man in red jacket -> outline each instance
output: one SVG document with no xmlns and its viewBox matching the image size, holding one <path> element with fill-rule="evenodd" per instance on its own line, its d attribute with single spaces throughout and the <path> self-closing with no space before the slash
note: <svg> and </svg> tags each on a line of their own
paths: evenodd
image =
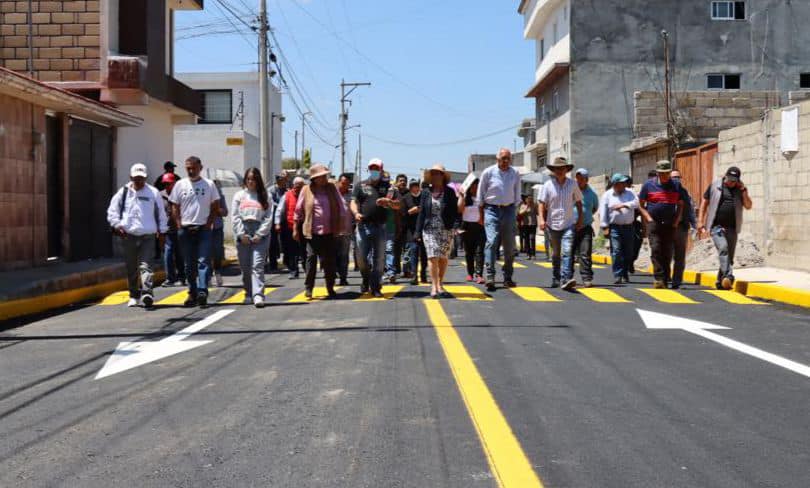
<svg viewBox="0 0 810 488">
<path fill-rule="evenodd" d="M 298 198 L 305 183 L 303 177 L 296 177 L 293 181 L 293 186 L 291 190 L 286 192 L 281 198 L 279 209 L 275 212 L 275 225 L 276 231 L 280 234 L 284 253 L 284 260 L 289 272 L 289 278 L 294 279 L 299 278 L 299 268 L 298 266 L 299 258 L 303 263 L 306 258 L 305 253 L 300 243 L 293 239 L 293 230 L 295 226 L 294 216 Z"/>
</svg>

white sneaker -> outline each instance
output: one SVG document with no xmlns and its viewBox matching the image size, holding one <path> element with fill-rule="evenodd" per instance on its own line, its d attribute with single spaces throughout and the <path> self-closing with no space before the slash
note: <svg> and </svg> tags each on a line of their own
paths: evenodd
<svg viewBox="0 0 810 488">
<path fill-rule="evenodd" d="M 136 307 L 138 304 L 138 300 L 134 298 L 130 298 L 127 303 L 127 307 Z"/>
<path fill-rule="evenodd" d="M 219 273 L 215 273 L 214 275 L 216 284 L 218 287 L 222 287 L 223 283 L 223 279 L 221 274 Z"/>
<path fill-rule="evenodd" d="M 264 298 L 260 295 L 256 295 L 253 299 L 254 306 L 257 308 L 263 308 L 265 304 L 264 302 Z"/>
</svg>

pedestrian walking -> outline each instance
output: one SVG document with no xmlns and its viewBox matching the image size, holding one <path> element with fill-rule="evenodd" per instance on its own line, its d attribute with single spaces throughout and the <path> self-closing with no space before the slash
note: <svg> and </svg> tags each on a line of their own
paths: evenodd
<svg viewBox="0 0 810 488">
<path fill-rule="evenodd" d="M 458 215 L 458 196 L 453 189 L 449 187 L 450 177 L 442 164 L 435 164 L 425 175 L 430 184 L 430 188 L 422 192 L 420 200 L 420 210 L 416 227 L 416 237 L 424 243 L 427 257 L 430 263 L 431 290 L 430 294 L 432 298 L 449 297 L 444 288 L 444 278 L 447 269 L 449 256 L 453 245 L 454 228 Z"/>
<path fill-rule="evenodd" d="M 293 238 L 297 241 L 303 240 L 307 248 L 307 256 L 305 286 L 305 297 L 312 298 L 319 260 L 323 269 L 328 299 L 334 299 L 337 295 L 335 290 L 337 237 L 344 232 L 348 222 L 348 212 L 336 186 L 328 181 L 329 170 L 325 165 L 315 164 L 309 170 L 310 184 L 302 189 L 295 208 L 295 224 Z"/>
<path fill-rule="evenodd" d="M 212 248 L 211 253 L 212 273 L 217 287 L 221 287 L 223 284 L 222 269 L 224 265 L 225 258 L 224 239 L 224 217 L 228 217 L 228 208 L 225 196 L 224 196 L 221 183 L 218 179 L 214 179 L 213 181 L 220 196 L 218 209 L 215 215 L 213 223 L 211 243 Z"/>
<path fill-rule="evenodd" d="M 305 180 L 300 176 L 294 178 L 292 188 L 284 194 L 278 209 L 275 213 L 274 222 L 274 227 L 280 236 L 282 244 L 285 263 L 289 273 L 289 280 L 300 278 L 299 264 L 299 260 L 304 263 L 305 258 L 302 245 L 293 238 L 293 231 L 295 227 L 294 216 L 296 207 L 300 193 L 305 184 Z"/>
<path fill-rule="evenodd" d="M 589 186 L 589 171 L 585 168 L 581 168 L 576 171 L 575 176 L 576 182 L 582 194 L 583 227 L 575 231 L 574 244 L 573 243 L 574 262 L 579 262 L 579 270 L 583 283 L 583 287 L 588 288 L 593 285 L 593 270 L 592 261 L 593 239 L 594 235 L 593 226 L 594 214 L 599 210 L 599 198 L 593 189 Z M 575 207 L 575 220 L 579 220 L 579 210 Z"/>
<path fill-rule="evenodd" d="M 154 252 L 156 239 L 162 242 L 164 234 L 168 231 L 168 223 L 159 192 L 156 188 L 146 183 L 147 173 L 145 164 L 137 163 L 130 168 L 130 181 L 114 194 L 107 209 L 107 220 L 114 235 L 118 237 L 126 267 L 129 296 L 127 307 L 136 307 L 140 299 L 145 308 L 151 308 L 154 302 L 152 261 L 156 258 Z"/>
<path fill-rule="evenodd" d="M 264 293 L 265 279 L 264 270 L 268 248 L 268 241 L 273 225 L 273 205 L 265 188 L 261 173 L 258 168 L 252 167 L 245 172 L 243 180 L 243 188 L 234 195 L 231 206 L 233 213 L 232 219 L 233 233 L 236 244 L 245 295 L 245 303 L 253 303 L 255 307 L 260 308 L 264 307 Z"/>
<path fill-rule="evenodd" d="M 275 176 L 275 184 L 267 190 L 273 212 L 273 220 L 274 224 L 269 237 L 269 248 L 268 253 L 269 271 L 272 273 L 278 271 L 278 260 L 282 253 L 282 246 L 280 232 L 276 231 L 275 221 L 276 213 L 280 207 L 281 202 L 287 190 L 287 178 L 286 174 L 282 172 Z"/>
<path fill-rule="evenodd" d="M 173 181 L 175 182 L 181 179 L 179 175 L 175 173 L 175 169 L 177 165 L 171 161 L 166 161 L 163 166 L 164 170 L 162 174 L 157 177 L 154 183 L 154 187 L 160 191 L 166 189 L 166 181 Z M 164 180 L 164 176 L 168 175 L 170 176 L 170 180 Z"/>
<path fill-rule="evenodd" d="M 466 281 L 473 281 L 478 284 L 486 284 L 483 276 L 484 254 L 486 239 L 483 222 L 483 214 L 478 202 L 477 196 L 480 179 L 474 173 L 470 173 L 462 186 L 458 200 L 458 210 L 462 217 L 461 227 L 467 272 Z"/>
<path fill-rule="evenodd" d="M 166 278 L 162 285 L 163 287 L 186 286 L 185 268 L 178 238 L 178 229 L 176 223 L 171 214 L 171 204 L 169 201 L 169 197 L 176 183 L 181 178 L 173 173 L 164 173 L 161 177 L 163 188 L 160 192 L 163 203 L 163 209 L 168 221 L 168 230 L 164 238 L 163 255 L 163 262 Z"/>
<path fill-rule="evenodd" d="M 523 216 L 519 211 L 526 202 L 527 195 L 521 193 L 521 201 L 518 207 L 516 218 L 516 222 L 518 229 L 518 236 L 519 246 L 515 253 L 516 256 L 518 256 L 522 253 L 526 253 L 526 238 L 525 233 L 523 227 Z"/>
<path fill-rule="evenodd" d="M 672 163 L 667 160 L 661 160 L 656 165 L 657 177 L 645 182 L 639 194 L 640 210 L 646 223 L 654 272 L 654 288 L 659 289 L 666 288 L 671 280 L 671 269 L 672 253 L 674 244 L 675 232 L 680 224 L 683 214 L 684 204 L 680 185 L 671 179 Z"/>
<path fill-rule="evenodd" d="M 393 198 L 393 194 L 389 193 L 390 185 L 383 181 L 383 161 L 375 158 L 370 161 L 368 165 L 369 178 L 355 186 L 352 197 L 351 210 L 357 223 L 356 236 L 360 271 L 362 276 L 361 292 L 366 293 L 370 291 L 373 296 L 382 298 L 381 285 L 382 274 L 385 266 L 386 228 L 386 209 L 391 208 L 398 211 L 402 203 Z"/>
<path fill-rule="evenodd" d="M 196 304 L 202 307 L 207 307 L 209 275 L 211 271 L 210 257 L 213 221 L 218 212 L 220 197 L 218 190 L 212 181 L 201 176 L 203 166 L 201 160 L 195 156 L 191 156 L 184 162 L 188 176 L 176 183 L 169 198 L 173 211 L 172 216 L 178 228 L 178 236 L 184 261 L 186 277 L 188 282 L 189 294 L 183 306 L 192 306 Z"/>
<path fill-rule="evenodd" d="M 584 217 L 581 191 L 575 182 L 566 176 L 575 166 L 562 157 L 558 157 L 546 166 L 552 173 L 552 177 L 541 186 L 539 199 L 540 207 L 539 224 L 541 229 L 548 229 L 552 250 L 553 279 L 551 284 L 552 288 L 561 287 L 569 292 L 576 288 L 576 281 L 573 275 L 573 253 L 575 233 L 584 228 Z"/>
<path fill-rule="evenodd" d="M 357 247 L 353 244 L 356 224 L 352 215 L 349 211 L 349 223 L 347 228 L 337 236 L 337 271 L 340 286 L 348 286 L 348 269 L 350 256 L 354 255 L 353 251 Z M 351 202 L 351 177 L 348 173 L 344 173 L 339 176 L 337 187 L 338 191 L 347 209 Z"/>
<path fill-rule="evenodd" d="M 634 228 L 635 216 L 639 206 L 638 198 L 629 188 L 630 180 L 628 176 L 617 173 L 611 177 L 611 187 L 603 195 L 600 201 L 600 226 L 605 236 L 610 239 L 612 269 L 615 280 L 614 284 L 628 283 L 634 254 Z"/>
<path fill-rule="evenodd" d="M 750 210 L 753 205 L 746 186 L 741 180 L 741 170 L 736 167 L 730 167 L 723 177 L 711 183 L 704 193 L 700 208 L 699 230 L 702 237 L 709 233 L 718 251 L 719 269 L 715 288 L 729 290 L 733 288 L 734 281 L 733 266 L 737 240 L 743 224 L 743 210 Z"/>
<path fill-rule="evenodd" d="M 518 213 L 520 219 L 521 225 L 520 229 L 522 238 L 525 242 L 525 252 L 529 260 L 535 259 L 536 253 L 536 236 L 538 225 L 539 206 L 535 201 L 533 195 L 526 195 L 525 201 L 520 205 Z"/>
<path fill-rule="evenodd" d="M 513 270 L 517 206 L 520 202 L 520 175 L 512 166 L 512 154 L 509 149 L 503 148 L 498 151 L 496 164 L 489 167 L 482 172 L 479 183 L 477 198 L 484 215 L 484 224 L 486 236 L 485 257 L 487 291 L 495 291 L 496 257 L 502 244 L 504 249 L 504 264 L 502 268 L 504 279 L 504 286 L 509 288 L 517 286 L 513 279 Z"/>
<path fill-rule="evenodd" d="M 675 230 L 673 242 L 673 261 L 671 289 L 679 289 L 682 284 L 686 261 L 686 255 L 690 232 L 697 229 L 695 213 L 694 207 L 691 196 L 688 191 L 681 183 L 681 173 L 677 170 L 673 170 L 671 174 L 672 180 L 680 186 L 684 205 L 683 217 L 679 225 Z"/>
<path fill-rule="evenodd" d="M 396 210 L 390 208 L 386 209 L 386 262 L 385 267 L 384 280 L 395 285 L 397 275 L 401 273 L 402 234 L 401 215 L 401 207 Z M 401 202 L 403 191 L 407 194 L 407 175 L 401 174 L 396 177 L 394 186 L 389 188 L 388 197 Z"/>
<path fill-rule="evenodd" d="M 418 272 L 420 257 L 422 260 L 422 273 L 426 277 L 427 258 L 424 254 L 419 252 L 419 242 L 416 238 L 416 228 L 420 207 L 420 202 L 422 190 L 418 181 L 413 179 L 409 182 L 408 189 L 408 193 L 403 196 L 401 209 L 402 215 L 404 249 L 403 252 L 403 277 L 410 280 L 410 285 L 418 285 Z"/>
</svg>

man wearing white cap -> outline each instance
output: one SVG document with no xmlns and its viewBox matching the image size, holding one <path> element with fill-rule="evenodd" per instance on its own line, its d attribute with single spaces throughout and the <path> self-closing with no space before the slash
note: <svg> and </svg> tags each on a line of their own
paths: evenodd
<svg viewBox="0 0 810 488">
<path fill-rule="evenodd" d="M 130 172 L 130 181 L 114 194 L 107 210 L 107 219 L 114 235 L 119 236 L 126 265 L 129 296 L 128 307 L 137 306 L 139 298 L 146 308 L 153 306 L 153 273 L 151 262 L 155 257 L 155 238 L 162 240 L 168 229 L 168 223 L 161 196 L 156 188 L 146 183 L 147 171 L 144 164 L 139 163 L 132 166 Z"/>
<path fill-rule="evenodd" d="M 385 264 L 386 230 L 387 209 L 400 210 L 401 204 L 391 192 L 389 195 L 390 183 L 383 181 L 383 162 L 379 159 L 372 159 L 368 165 L 369 178 L 356 186 L 352 196 L 351 209 L 357 223 L 357 254 L 362 278 L 361 293 L 371 292 L 374 297 L 382 297 L 381 286 L 381 279 Z"/>
</svg>

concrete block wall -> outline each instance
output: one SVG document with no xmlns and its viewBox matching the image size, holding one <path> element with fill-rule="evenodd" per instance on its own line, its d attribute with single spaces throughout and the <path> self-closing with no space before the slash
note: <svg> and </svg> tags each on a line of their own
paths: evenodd
<svg viewBox="0 0 810 488">
<path fill-rule="evenodd" d="M 742 235 L 754 240 L 763 252 L 767 265 L 810 271 L 810 248 L 806 244 L 807 230 L 810 226 L 810 101 L 800 103 L 799 132 L 800 150 L 794 155 L 781 154 L 781 109 L 771 110 L 765 120 L 722 131 L 719 138 L 715 174 L 724 174 L 729 166 L 738 166 L 742 172 L 742 178 L 748 188 L 755 208 L 745 213 L 745 222 Z"/>
<path fill-rule="evenodd" d="M 42 81 L 98 81 L 100 76 L 99 56 L 100 38 L 100 1 L 62 0 L 58 1 L 32 1 L 32 40 L 34 77 Z M 28 1 L 0 0 L 0 64 L 8 69 L 23 72 L 28 70 L 29 49 L 28 42 Z"/>
</svg>

